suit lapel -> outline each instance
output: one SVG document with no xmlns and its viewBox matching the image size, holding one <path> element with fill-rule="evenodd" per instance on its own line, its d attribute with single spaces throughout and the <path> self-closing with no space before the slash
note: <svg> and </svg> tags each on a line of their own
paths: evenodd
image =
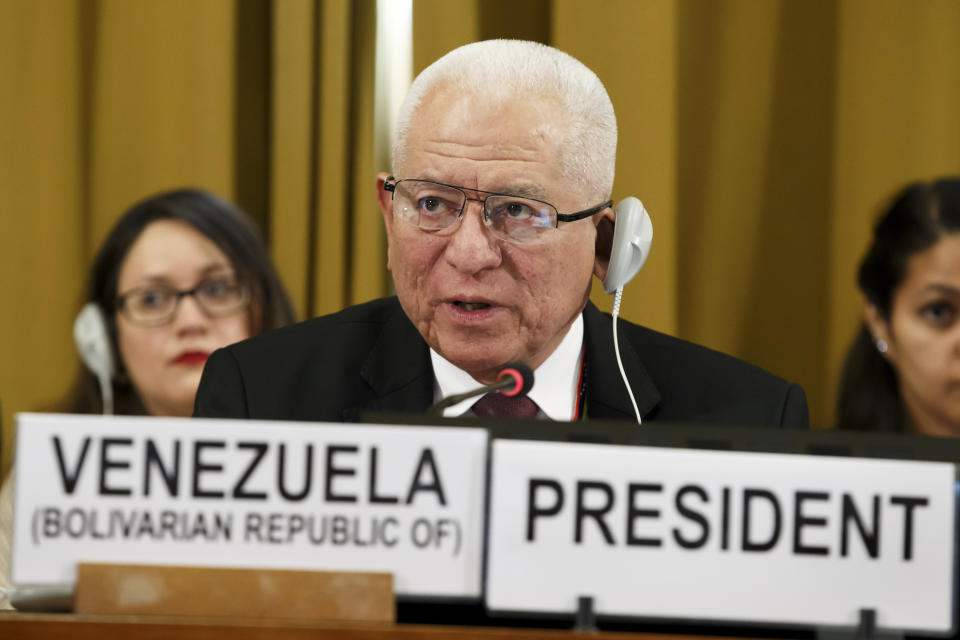
<svg viewBox="0 0 960 640">
<path fill-rule="evenodd" d="M 599 418 L 635 420 L 635 414 L 617 365 L 610 317 L 601 312 L 589 301 L 583 313 L 585 328 L 587 399 L 587 418 Z M 661 395 L 630 341 L 621 332 L 619 344 L 622 362 L 642 417 L 646 417 L 660 403 Z"/>
<path fill-rule="evenodd" d="M 394 307 L 361 369 L 361 377 L 369 388 L 372 397 L 358 406 L 343 409 L 343 420 L 357 421 L 363 411 L 400 412 L 424 412 L 433 401 L 434 377 L 428 349 L 419 333 L 403 312 L 398 302 Z M 634 413 L 615 359 L 610 318 L 589 302 L 584 310 L 587 390 L 587 418 L 634 420 Z M 659 404 L 661 396 L 630 340 L 620 340 L 622 361 L 642 416 L 646 417 Z"/>
<path fill-rule="evenodd" d="M 399 304 L 395 302 L 394 308 L 361 368 L 360 374 L 370 391 L 372 396 L 359 407 L 348 408 L 343 411 L 344 419 L 358 420 L 362 411 L 401 412 L 424 412 L 433 401 L 434 379 L 427 346 L 417 330 L 407 318 Z"/>
</svg>

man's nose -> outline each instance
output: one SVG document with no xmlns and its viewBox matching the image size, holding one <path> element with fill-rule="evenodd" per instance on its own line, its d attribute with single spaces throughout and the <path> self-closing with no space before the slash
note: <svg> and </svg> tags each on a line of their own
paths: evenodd
<svg viewBox="0 0 960 640">
<path fill-rule="evenodd" d="M 501 261 L 501 252 L 499 242 L 489 231 L 484 221 L 482 203 L 468 200 L 464 206 L 461 221 L 451 237 L 445 252 L 446 259 L 457 270 L 466 273 L 476 273 L 486 269 L 498 267 Z"/>
</svg>

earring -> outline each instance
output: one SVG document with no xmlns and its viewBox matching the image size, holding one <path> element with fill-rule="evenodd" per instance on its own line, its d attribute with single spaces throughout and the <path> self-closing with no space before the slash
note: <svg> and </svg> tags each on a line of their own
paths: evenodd
<svg viewBox="0 0 960 640">
<path fill-rule="evenodd" d="M 888 350 L 888 346 L 886 342 L 881 339 L 877 339 L 875 343 L 877 350 L 882 354 L 886 354 Z"/>
</svg>

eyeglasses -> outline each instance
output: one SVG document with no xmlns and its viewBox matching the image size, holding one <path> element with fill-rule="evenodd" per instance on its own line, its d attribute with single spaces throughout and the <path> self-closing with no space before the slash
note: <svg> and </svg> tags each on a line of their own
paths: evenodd
<svg viewBox="0 0 960 640">
<path fill-rule="evenodd" d="M 246 307 L 250 299 L 249 288 L 238 282 L 234 276 L 218 276 L 203 280 L 190 290 L 180 290 L 164 284 L 156 284 L 135 288 L 117 297 L 116 305 L 130 322 L 142 326 L 158 326 L 170 322 L 174 317 L 182 299 L 187 296 L 192 296 L 203 313 L 210 317 L 219 317 L 231 315 Z"/>
<path fill-rule="evenodd" d="M 560 214 L 552 204 L 526 197 L 458 187 L 432 181 L 415 179 L 396 179 L 392 175 L 385 181 L 383 189 L 392 193 L 395 216 L 426 231 L 439 231 L 451 227 L 461 219 L 467 201 L 481 202 L 483 209 L 483 221 L 495 236 L 514 243 L 530 242 L 540 237 L 549 229 L 557 228 L 560 222 L 568 222 L 584 219 L 613 205 L 612 200 L 586 210 L 568 214 Z M 469 197 L 467 192 L 486 195 L 480 198 Z"/>
</svg>

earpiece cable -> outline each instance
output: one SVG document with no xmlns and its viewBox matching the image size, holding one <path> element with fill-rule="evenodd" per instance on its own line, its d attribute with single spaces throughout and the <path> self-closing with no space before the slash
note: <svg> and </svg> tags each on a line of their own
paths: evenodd
<svg viewBox="0 0 960 640">
<path fill-rule="evenodd" d="M 111 380 L 109 375 L 98 374 L 98 380 L 101 392 L 102 408 L 102 415 L 113 415 L 114 411 L 113 400 L 113 390 Z"/>
<path fill-rule="evenodd" d="M 633 393 L 622 363 L 619 346 L 617 324 L 621 304 L 623 288 L 619 287 L 615 293 L 612 314 L 612 324 L 614 345 L 616 358 L 620 373 L 623 380 L 635 413 L 636 419 L 638 425 L 642 424 L 641 416 Z"/>
</svg>

